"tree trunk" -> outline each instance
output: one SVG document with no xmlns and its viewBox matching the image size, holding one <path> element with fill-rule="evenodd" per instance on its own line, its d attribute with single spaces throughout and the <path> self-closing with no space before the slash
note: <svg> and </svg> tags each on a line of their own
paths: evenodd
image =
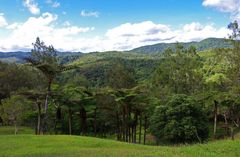
<svg viewBox="0 0 240 157">
<path fill-rule="evenodd" d="M 230 129 L 231 131 L 231 139 L 234 140 L 234 129 L 231 125 Z"/>
<path fill-rule="evenodd" d="M 225 123 L 225 132 L 226 136 L 229 136 L 229 132 L 228 134 L 229 130 L 228 132 L 229 128 L 227 127 L 228 125 L 228 123 L 226 114 L 223 114 Z"/>
<path fill-rule="evenodd" d="M 57 128 L 58 124 L 59 122 L 60 124 L 62 117 L 62 110 L 60 106 L 57 106 L 56 108 L 56 112 L 55 115 L 56 113 L 55 117 L 56 115 L 55 120 L 55 124 L 54 128 L 55 134 L 58 134 L 58 126 Z"/>
<path fill-rule="evenodd" d="M 122 129 L 123 137 L 123 141 L 126 142 L 126 120 L 125 116 L 126 118 L 125 112 L 125 108 L 123 108 L 123 118 Z"/>
<path fill-rule="evenodd" d="M 15 120 L 14 122 L 15 134 L 16 136 L 18 131 L 17 125 L 17 122 Z"/>
<path fill-rule="evenodd" d="M 127 105 L 126 108 L 126 142 L 129 142 L 130 133 L 129 122 L 129 111 Z"/>
<path fill-rule="evenodd" d="M 141 140 L 142 132 L 141 134 L 142 128 L 142 118 L 140 113 L 139 124 L 139 144 L 141 144 Z"/>
<path fill-rule="evenodd" d="M 218 103 L 215 99 L 214 102 L 214 127 L 213 134 L 213 138 L 216 139 L 216 133 L 217 127 L 217 123 L 218 109 Z"/>
<path fill-rule="evenodd" d="M 84 107 L 81 107 L 80 111 L 80 115 L 81 129 L 81 135 L 86 135 L 87 129 L 87 118 L 86 111 Z"/>
<path fill-rule="evenodd" d="M 133 128 L 133 143 L 136 143 L 136 133 L 138 121 L 138 114 L 136 111 L 135 116 L 134 120 L 135 119 L 134 121 Z"/>
<path fill-rule="evenodd" d="M 96 138 L 97 134 L 97 108 L 95 108 L 94 111 L 94 135 Z"/>
<path fill-rule="evenodd" d="M 145 116 L 144 120 L 145 118 L 144 122 L 145 120 L 144 125 L 144 146 L 146 143 L 146 139 L 147 125 L 147 116 Z"/>
<path fill-rule="evenodd" d="M 46 133 L 48 128 L 47 129 L 48 125 L 47 127 L 48 113 L 47 114 L 48 109 L 48 102 L 49 96 L 51 92 L 51 86 L 52 80 L 49 80 L 48 84 L 48 88 L 46 97 L 45 102 L 44 111 L 43 126 L 42 124 L 43 128 L 42 130 L 44 135 Z"/>
<path fill-rule="evenodd" d="M 117 129 L 116 127 L 117 131 L 116 129 L 117 135 L 117 140 L 120 141 L 121 139 L 121 135 L 120 131 L 121 133 L 120 128 L 119 115 L 117 111 L 116 113 L 116 117 L 117 125 Z"/>
<path fill-rule="evenodd" d="M 41 105 L 38 101 L 37 104 L 38 112 L 38 116 L 37 129 L 37 135 L 40 135 L 41 131 Z"/>
<path fill-rule="evenodd" d="M 3 127 L 3 120 L 0 115 L 0 127 L 2 125 Z M 1 103 L 1 99 L 0 101 Z"/>
<path fill-rule="evenodd" d="M 72 112 L 70 108 L 68 110 L 68 121 L 69 131 L 69 135 L 73 134 L 72 133 Z"/>
</svg>

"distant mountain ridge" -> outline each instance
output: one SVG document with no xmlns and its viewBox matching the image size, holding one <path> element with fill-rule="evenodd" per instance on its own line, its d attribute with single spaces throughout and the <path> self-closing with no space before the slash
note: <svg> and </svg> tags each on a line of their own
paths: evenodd
<svg viewBox="0 0 240 157">
<path fill-rule="evenodd" d="M 184 46 L 184 48 L 188 48 L 191 46 L 195 46 L 197 49 L 197 51 L 202 51 L 210 49 L 219 48 L 230 48 L 232 44 L 225 39 L 217 38 L 209 38 L 198 42 L 178 43 Z M 161 53 L 165 51 L 164 50 L 168 48 L 175 49 L 177 43 L 159 43 L 159 44 L 144 46 L 128 51 L 125 52 L 129 53 L 146 54 L 152 55 L 151 54 Z M 30 52 L 23 52 L 19 51 L 17 52 L 0 52 L 0 61 L 11 62 L 22 63 L 24 62 L 24 58 L 28 57 L 30 54 Z M 85 53 L 77 52 L 57 52 L 57 54 L 60 58 L 62 63 L 65 63 L 70 62 L 77 59 L 82 56 L 90 53 L 83 54 Z M 94 54 L 96 53 L 92 53 L 90 54 Z"/>
<path fill-rule="evenodd" d="M 221 38 L 208 38 L 199 42 L 195 42 L 181 43 L 182 42 L 178 43 L 184 46 L 184 48 L 188 48 L 191 46 L 195 46 L 197 50 L 198 51 L 202 51 L 210 49 L 219 48 L 230 48 L 232 44 L 225 39 Z M 157 44 L 144 46 L 137 48 L 134 49 L 128 52 L 130 52 L 146 54 L 160 53 L 169 48 L 174 49 L 175 49 L 177 43 L 161 43 Z"/>
<path fill-rule="evenodd" d="M 30 52 L 26 52 L 18 51 L 16 52 L 0 52 L 0 61 L 13 62 L 19 63 L 23 63 L 25 58 L 29 57 L 30 56 Z M 68 58 L 79 57 L 77 56 L 81 56 L 84 54 L 81 52 L 57 52 L 57 55 L 64 61 L 62 62 L 66 62 L 71 59 Z"/>
</svg>

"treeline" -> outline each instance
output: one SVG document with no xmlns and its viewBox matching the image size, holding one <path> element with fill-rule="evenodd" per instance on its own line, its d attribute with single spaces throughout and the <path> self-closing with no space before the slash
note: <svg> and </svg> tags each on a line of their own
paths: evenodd
<svg viewBox="0 0 240 157">
<path fill-rule="evenodd" d="M 175 49 L 168 49 L 162 54 L 157 56 L 153 63 L 148 59 L 139 61 L 126 61 L 123 57 L 105 58 L 95 62 L 94 71 L 86 71 L 78 64 L 62 64 L 57 57 L 55 49 L 51 46 L 46 46 L 38 37 L 35 43 L 30 57 L 26 58 L 26 64 L 14 64 L 0 63 L 0 124 L 5 125 L 15 125 L 16 131 L 18 124 L 34 128 L 37 134 L 63 134 L 93 136 L 105 138 L 112 138 L 120 141 L 145 144 L 150 142 L 163 143 L 183 143 L 202 142 L 212 139 L 234 137 L 239 130 L 240 108 L 239 96 L 240 86 L 240 45 L 238 41 L 240 35 L 240 29 L 237 22 L 233 22 L 229 26 L 233 33 L 230 39 L 233 48 L 225 49 L 215 49 L 199 53 L 194 46 L 186 49 L 178 43 Z M 97 59 L 91 56 L 88 61 Z M 109 64 L 101 64 L 107 60 Z"/>
</svg>

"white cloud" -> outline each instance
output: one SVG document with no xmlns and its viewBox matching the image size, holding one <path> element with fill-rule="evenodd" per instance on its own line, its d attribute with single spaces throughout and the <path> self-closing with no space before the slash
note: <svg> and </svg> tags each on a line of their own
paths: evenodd
<svg viewBox="0 0 240 157">
<path fill-rule="evenodd" d="M 35 41 L 36 37 L 39 37 L 47 43 L 52 44 L 57 48 L 63 50 L 71 50 L 75 51 L 79 44 L 76 44 L 76 42 L 74 42 L 76 38 L 79 34 L 94 30 L 94 28 L 92 27 L 84 27 L 72 26 L 70 25 L 62 27 L 58 27 L 56 26 L 56 22 L 58 18 L 57 15 L 52 14 L 48 13 L 44 13 L 39 17 L 31 17 L 26 21 L 23 23 L 14 23 L 10 25 L 9 25 L 8 29 L 12 31 L 10 35 L 4 39 L 0 40 L 0 51 L 4 51 L 25 50 L 30 50 L 32 47 L 31 43 Z"/>
<path fill-rule="evenodd" d="M 183 26 L 183 30 L 180 29 L 180 30 L 175 31 L 176 35 L 174 41 L 184 42 L 197 41 L 203 40 L 203 39 L 212 37 L 219 38 L 226 38 L 230 32 L 227 28 L 223 27 L 218 29 L 214 27 L 214 25 L 213 24 L 201 25 L 201 24 L 197 22 L 194 22 L 190 24 L 185 24 L 187 25 Z"/>
<path fill-rule="evenodd" d="M 63 26 L 70 26 L 71 25 L 69 21 L 65 21 L 63 24 Z"/>
<path fill-rule="evenodd" d="M 5 18 L 3 13 L 0 13 L 0 28 L 3 27 L 7 26 L 8 24 Z"/>
<path fill-rule="evenodd" d="M 21 24 L 16 22 L 12 24 L 7 26 L 6 28 L 10 30 L 13 30 L 18 28 Z"/>
<path fill-rule="evenodd" d="M 200 23 L 196 22 L 192 22 L 194 23 L 184 25 L 183 30 L 186 31 L 199 31 L 203 30 L 203 27 Z"/>
<path fill-rule="evenodd" d="M 169 31 L 170 27 L 165 25 L 159 24 L 154 24 L 153 22 L 149 21 L 144 21 L 144 22 L 132 24 L 130 23 L 123 24 L 115 28 L 108 30 L 107 34 L 106 35 L 110 37 L 121 36 L 125 37 L 130 36 L 148 35 L 156 34 L 160 32 L 164 33 L 165 32 Z"/>
<path fill-rule="evenodd" d="M 216 8 L 218 10 L 222 12 L 231 13 L 231 19 L 234 20 L 240 20 L 240 0 L 203 0 L 203 6 L 208 7 Z"/>
<path fill-rule="evenodd" d="M 54 2 L 52 5 L 52 7 L 56 8 L 60 7 L 60 3 L 58 2 Z"/>
<path fill-rule="evenodd" d="M 213 24 L 203 25 L 197 22 L 190 23 L 185 25 L 179 29 L 173 31 L 170 26 L 161 24 L 156 24 L 150 21 L 144 21 L 146 22 L 137 23 L 133 24 L 129 23 L 121 25 L 115 28 L 108 30 L 106 34 L 111 49 L 116 50 L 123 50 L 130 49 L 141 46 L 145 45 L 158 43 L 163 42 L 167 43 L 174 42 L 182 42 L 199 41 L 206 38 L 213 37 L 221 38 L 225 37 L 229 34 L 229 30 L 225 28 L 215 29 Z"/>
<path fill-rule="evenodd" d="M 23 3 L 23 4 L 27 9 L 28 7 L 28 9 L 31 13 L 35 15 L 40 14 L 40 10 L 38 6 L 38 2 L 37 4 L 34 0 L 24 0 Z"/>
<path fill-rule="evenodd" d="M 100 13 L 96 11 L 88 11 L 82 10 L 80 14 L 80 16 L 85 17 L 97 17 L 95 18 L 99 17 Z"/>
<path fill-rule="evenodd" d="M 61 4 L 57 1 L 47 0 L 46 1 L 46 3 L 51 5 L 51 7 L 56 8 L 60 7 Z"/>
<path fill-rule="evenodd" d="M 238 10 L 239 6 L 239 0 L 204 0 L 203 3 L 204 6 L 217 8 L 218 9 L 221 11 L 226 12 L 235 12 L 233 11 Z"/>
<path fill-rule="evenodd" d="M 35 41 L 36 37 L 39 37 L 48 44 L 51 44 L 60 51 L 80 51 L 85 52 L 119 50 L 129 50 L 141 46 L 163 42 L 167 43 L 174 42 L 182 42 L 199 41 L 206 38 L 211 37 L 224 38 L 229 34 L 229 30 L 225 28 L 215 28 L 213 24 L 209 24 L 203 25 L 197 22 L 190 23 L 182 26 L 178 29 L 173 29 L 168 25 L 154 23 L 150 21 L 146 21 L 138 23 L 128 23 L 120 25 L 107 31 L 104 36 L 87 37 L 83 37 L 82 33 L 86 33 L 94 30 L 94 27 L 85 27 L 73 26 L 70 22 L 66 21 L 63 23 L 62 27 L 56 25 L 58 17 L 55 15 L 48 13 L 44 13 L 39 18 L 31 17 L 25 22 L 21 24 L 11 24 L 12 34 L 3 40 L 0 40 L 0 51 L 30 50 L 32 47 L 31 43 Z"/>
</svg>

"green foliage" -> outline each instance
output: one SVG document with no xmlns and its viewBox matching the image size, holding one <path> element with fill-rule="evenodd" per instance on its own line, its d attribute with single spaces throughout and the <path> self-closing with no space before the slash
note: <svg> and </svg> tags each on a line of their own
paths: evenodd
<svg viewBox="0 0 240 157">
<path fill-rule="evenodd" d="M 68 75 L 71 76 L 75 76 L 79 74 L 80 74 L 85 77 L 88 81 L 89 85 L 93 87 L 103 87 L 107 85 L 109 85 L 109 81 L 110 81 L 108 77 L 109 71 L 115 71 L 115 67 L 116 65 L 122 65 L 116 67 L 117 69 L 125 69 L 128 74 L 134 75 L 135 82 L 143 82 L 150 78 L 152 73 L 154 72 L 155 68 L 159 61 L 159 56 L 155 56 L 138 54 L 133 53 L 121 52 L 104 52 L 100 53 L 92 53 L 86 54 L 77 60 L 69 64 L 78 67 L 75 71 L 69 73 Z M 120 76 L 123 77 L 125 76 Z"/>
<path fill-rule="evenodd" d="M 201 142 L 207 139 L 208 136 L 207 117 L 200 106 L 197 101 L 185 95 L 174 95 L 169 101 L 166 105 L 162 105 L 156 108 L 152 117 L 151 118 L 151 122 L 150 126 L 151 132 L 161 140 L 170 142 L 175 143 Z"/>
<path fill-rule="evenodd" d="M 21 96 L 14 95 L 9 98 L 4 99 L 2 102 L 2 106 L 0 106 L 0 112 L 3 119 L 4 123 L 9 124 L 11 124 L 15 126 L 15 133 L 17 133 L 17 128 L 16 128 L 19 123 L 20 125 L 23 120 L 24 116 L 23 116 L 29 106 L 29 102 Z"/>
<path fill-rule="evenodd" d="M 122 62 L 121 60 L 115 59 L 117 60 L 113 60 L 113 64 L 111 65 L 114 67 L 109 67 L 106 71 L 106 84 L 113 88 L 118 89 L 126 88 L 130 88 L 135 86 L 134 71 L 130 67 L 126 67 Z"/>
<path fill-rule="evenodd" d="M 45 80 L 44 76 L 40 73 L 34 69 L 30 67 L 28 67 L 21 65 L 5 63 L 0 62 L 0 100 L 4 98 L 5 98 L 9 97 L 11 93 L 18 91 L 22 89 L 39 89 L 44 88 Z"/>
<path fill-rule="evenodd" d="M 196 50 L 194 47 L 190 47 L 190 48 L 185 50 L 181 45 L 177 45 L 176 51 L 169 49 L 165 51 L 164 56 L 159 66 L 154 73 L 152 81 L 154 88 L 159 89 L 156 93 L 158 97 L 163 99 L 172 94 L 172 93 L 179 94 L 193 94 L 202 88 L 202 75 L 199 69 L 202 67 L 202 63 L 200 58 L 196 52 Z"/>
</svg>

